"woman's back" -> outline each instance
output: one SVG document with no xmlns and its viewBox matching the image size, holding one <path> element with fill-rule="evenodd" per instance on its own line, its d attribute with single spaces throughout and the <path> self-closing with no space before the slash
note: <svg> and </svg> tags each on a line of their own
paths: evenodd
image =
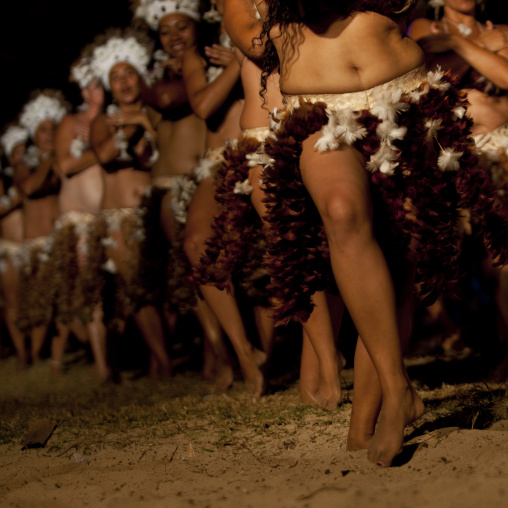
<svg viewBox="0 0 508 508">
<path fill-rule="evenodd" d="M 416 43 L 403 35 L 404 28 L 388 17 L 372 12 L 363 12 L 344 18 L 334 15 L 320 19 L 314 18 L 312 25 L 300 27 L 294 23 L 282 28 L 275 26 L 271 31 L 271 37 L 279 55 L 281 78 L 281 91 L 288 94 L 341 93 L 365 90 L 394 79 L 423 64 L 422 51 Z"/>
</svg>

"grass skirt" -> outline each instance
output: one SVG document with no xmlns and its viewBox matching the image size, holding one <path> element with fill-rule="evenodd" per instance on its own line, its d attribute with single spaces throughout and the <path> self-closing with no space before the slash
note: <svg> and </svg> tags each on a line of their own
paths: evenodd
<svg viewBox="0 0 508 508">
<path fill-rule="evenodd" d="M 19 301 L 18 310 L 17 327 L 25 334 L 29 333 L 34 327 L 47 326 L 51 323 L 54 313 L 54 309 L 57 286 L 55 282 L 56 270 L 53 253 L 53 236 L 32 238 L 24 241 L 21 250 L 20 257 L 18 296 Z"/>
<path fill-rule="evenodd" d="M 345 144 L 353 146 L 364 157 L 370 178 L 374 208 L 374 229 L 394 273 L 416 244 L 417 280 L 422 299 L 429 303 L 441 293 L 452 294 L 460 277 L 458 266 L 461 209 L 467 210 L 490 255 L 501 264 L 506 264 L 508 256 L 507 216 L 495 203 L 495 192 L 486 174 L 479 168 L 470 133 L 471 121 L 465 114 L 467 105 L 466 98 L 456 86 L 450 75 L 439 72 L 424 74 L 421 68 L 368 91 L 328 96 L 287 97 L 288 110 L 274 117 L 274 136 L 267 140 L 265 150 L 272 160 L 264 172 L 269 228 L 267 266 L 271 276 L 270 288 L 276 300 L 278 321 L 284 323 L 293 318 L 306 322 L 312 310 L 311 295 L 320 290 L 337 291 L 330 263 L 327 239 L 321 218 L 301 179 L 299 163 L 303 140 L 321 129 L 322 135 L 315 147 L 321 151 L 336 150 Z"/>
<path fill-rule="evenodd" d="M 262 227 L 262 223 L 251 201 L 252 188 L 248 179 L 251 167 L 264 163 L 264 142 L 270 129 L 261 128 L 244 131 L 238 140 L 227 145 L 224 154 L 224 162 L 217 174 L 215 199 L 221 204 L 221 212 L 214 218 L 212 226 L 213 234 L 207 241 L 207 248 L 196 270 L 196 278 L 200 284 L 212 284 L 221 289 L 231 289 L 231 283 L 238 283 L 246 294 L 258 304 L 268 306 L 268 295 L 266 290 L 269 280 L 268 274 L 262 263 L 267 249 Z"/>
</svg>

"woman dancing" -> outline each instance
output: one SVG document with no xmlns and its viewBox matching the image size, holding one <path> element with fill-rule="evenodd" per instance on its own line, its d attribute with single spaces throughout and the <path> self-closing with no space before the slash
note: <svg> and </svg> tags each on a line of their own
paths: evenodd
<svg viewBox="0 0 508 508">
<path fill-rule="evenodd" d="M 69 109 L 69 105 L 64 99 L 60 91 L 48 89 L 33 92 L 29 101 L 24 107 L 19 119 L 20 124 L 28 130 L 32 142 L 22 160 L 14 166 L 14 182 L 22 192 L 24 217 L 23 227 L 24 257 L 20 272 L 18 319 L 18 326 L 31 334 L 31 359 L 34 364 L 40 359 L 40 354 L 54 311 L 54 299 L 56 288 L 53 280 L 55 273 L 52 252 L 52 234 L 59 215 L 58 198 L 61 182 L 56 170 L 56 162 L 54 152 L 54 139 L 57 126 Z M 61 356 L 58 349 L 61 339 L 59 333 L 52 342 L 52 373 L 58 376 L 61 372 Z"/>
<path fill-rule="evenodd" d="M 423 18 L 414 19 L 406 32 L 423 48 L 427 69 L 432 70 L 437 68 L 450 69 L 459 79 L 459 85 L 467 94 L 469 103 L 468 114 L 473 120 L 472 131 L 482 165 L 498 190 L 498 199 L 507 207 L 508 173 L 508 155 L 506 148 L 508 140 L 508 26 L 485 20 L 484 3 L 473 0 L 431 0 L 430 5 L 434 7 L 434 20 Z M 502 325 L 499 336 L 506 344 L 505 335 L 508 330 L 508 268 L 495 269 L 492 259 L 488 258 L 483 263 L 486 274 L 496 281 L 495 298 Z M 451 338 L 457 340 L 460 336 L 456 324 L 447 316 L 445 304 L 439 299 L 432 310 L 444 321 L 453 332 Z M 499 365 L 493 376 L 505 380 L 508 373 L 508 351 L 506 357 Z M 443 348 L 455 344 L 449 339 L 443 343 Z"/>
<path fill-rule="evenodd" d="M 102 171 L 95 154 L 89 146 L 90 124 L 102 111 L 104 103 L 104 90 L 100 82 L 91 71 L 89 59 L 91 48 L 86 46 L 78 59 L 71 67 L 70 79 L 79 86 L 83 102 L 76 112 L 66 115 L 59 124 L 55 137 L 55 151 L 57 167 L 62 183 L 59 195 L 59 206 L 60 216 L 55 234 L 55 253 L 60 285 L 56 302 L 56 320 L 61 332 L 62 341 L 59 346 L 62 355 L 66 344 L 66 336 L 70 330 L 81 340 L 89 340 L 94 359 L 97 378 L 99 382 L 105 381 L 109 375 L 106 359 L 106 333 L 103 321 L 102 303 L 87 309 L 83 298 L 82 276 L 86 263 L 87 243 L 90 224 L 99 214 L 102 197 L 103 185 Z"/>
<path fill-rule="evenodd" d="M 240 81 L 240 64 L 228 37 L 221 24 L 216 22 L 222 12 L 222 0 L 206 3 L 209 9 L 207 18 L 216 21 L 212 26 L 212 34 L 218 26 L 221 41 L 205 40 L 194 49 L 187 51 L 184 56 L 182 71 L 190 104 L 197 115 L 207 121 L 206 151 L 197 173 L 199 183 L 188 209 L 185 231 L 184 249 L 192 265 L 197 266 L 206 246 L 205 242 L 212 235 L 212 218 L 219 213 L 220 208 L 214 197 L 216 188 L 215 177 L 224 160 L 223 155 L 226 140 L 233 140 L 238 138 L 241 132 L 240 125 L 240 116 L 243 105 L 242 93 Z M 249 340 L 235 296 L 212 285 L 200 285 L 200 291 L 204 299 L 212 310 L 232 344 L 237 356 L 245 381 L 247 391 L 254 395 L 261 395 L 265 389 L 265 379 L 262 367 L 266 360 L 266 354 L 253 346 Z M 221 384 L 224 389 L 233 382 L 233 374 L 227 352 L 222 346 L 216 353 L 221 370 Z"/>
<path fill-rule="evenodd" d="M 2 187 L 2 197 L 0 197 L 0 226 L 1 230 L 0 247 L 0 268 L 5 311 L 5 322 L 17 355 L 18 364 L 21 368 L 27 365 L 27 354 L 25 346 L 25 336 L 17 326 L 19 299 L 18 301 L 19 258 L 23 237 L 23 212 L 21 195 L 13 183 L 14 167 L 21 162 L 25 154 L 29 135 L 28 130 L 18 125 L 14 124 L 8 126 L 0 139 L 7 165 L 1 172 L 0 186 Z"/>
<path fill-rule="evenodd" d="M 171 372 L 170 359 L 166 348 L 163 327 L 159 312 L 149 293 L 152 288 L 143 286 L 146 280 L 139 276 L 141 270 L 158 270 L 151 259 L 140 259 L 141 244 L 145 238 L 136 210 L 151 181 L 150 171 L 157 157 L 154 125 L 158 119 L 156 113 L 145 105 L 142 96 L 143 80 L 150 57 L 151 42 L 141 34 L 128 30 L 113 30 L 97 38 L 91 60 L 92 70 L 112 96 L 114 103 L 108 107 L 107 113 L 98 115 L 91 125 L 90 144 L 103 169 L 104 187 L 100 220 L 105 238 L 99 237 L 97 248 L 106 247 L 107 257 L 106 268 L 118 275 L 116 282 L 117 296 L 116 323 L 118 327 L 116 333 L 121 332 L 128 315 L 132 314 L 151 352 L 150 373 L 151 377 L 168 377 Z"/>
<path fill-rule="evenodd" d="M 144 20 L 157 35 L 157 42 L 161 48 L 154 53 L 159 57 L 151 73 L 157 78 L 146 95 L 149 103 L 162 114 L 162 118 L 157 127 L 157 142 L 159 156 L 151 172 L 153 189 L 151 195 L 160 200 L 151 207 L 155 209 L 151 215 L 160 217 L 160 224 L 170 244 L 168 265 L 170 282 L 164 307 L 166 320 L 170 332 L 174 330 L 179 314 L 185 314 L 191 311 L 195 313 L 203 330 L 203 379 L 214 382 L 222 377 L 217 375 L 222 368 L 216 369 L 217 360 L 214 350 L 221 350 L 223 346 L 222 330 L 214 314 L 204 300 L 196 294 L 194 286 L 182 277 L 174 276 L 180 271 L 188 273 L 189 265 L 181 244 L 183 231 L 176 219 L 171 205 L 175 197 L 175 191 L 182 180 L 182 175 L 190 176 L 199 163 L 205 147 L 206 122 L 195 114 L 189 103 L 182 74 L 183 54 L 196 45 L 198 34 L 198 23 L 201 17 L 199 10 L 199 0 L 145 0 L 135 7 L 135 18 Z"/>
<path fill-rule="evenodd" d="M 265 171 L 269 227 L 269 253 L 274 292 L 282 303 L 278 310 L 283 319 L 295 314 L 305 321 L 311 310 L 311 296 L 315 291 L 336 284 L 359 333 L 355 359 L 354 399 L 348 439 L 348 449 L 368 448 L 368 460 L 382 466 L 389 466 L 402 447 L 405 426 L 422 415 L 425 406 L 409 381 L 404 365 L 397 321 L 395 289 L 388 263 L 373 229 L 382 226 L 401 248 L 394 252 L 397 262 L 414 237 L 420 241 L 419 268 L 423 291 L 432 295 L 436 288 L 451 286 L 455 279 L 455 226 L 460 205 L 470 209 L 482 226 L 488 247 L 506 257 L 506 245 L 496 245 L 496 229 L 508 222 L 494 210 L 488 188 L 480 196 L 472 194 L 471 176 L 479 177 L 466 135 L 469 124 L 463 118 L 466 102 L 444 73 L 425 75 L 421 48 L 405 35 L 405 16 L 413 2 L 404 0 L 386 3 L 377 0 L 333 2 L 301 0 L 267 0 L 268 16 L 264 28 L 268 38 L 265 64 L 269 70 L 275 57 L 280 63 L 280 84 L 288 109 L 274 118 L 276 139 L 267 143 L 265 149 L 274 161 Z M 424 183 L 440 194 L 435 201 L 414 190 Z M 380 202 L 374 213 L 372 199 Z M 301 256 L 295 256 L 295 249 L 304 249 Z M 431 251 L 431 238 L 439 248 Z M 377 193 L 371 195 L 370 184 Z"/>
</svg>

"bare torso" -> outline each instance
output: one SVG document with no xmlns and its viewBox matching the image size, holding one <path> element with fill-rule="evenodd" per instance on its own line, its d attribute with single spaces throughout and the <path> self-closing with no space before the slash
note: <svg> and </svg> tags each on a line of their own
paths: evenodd
<svg viewBox="0 0 508 508">
<path fill-rule="evenodd" d="M 323 20 L 323 26 L 314 28 L 289 26 L 278 38 L 280 27 L 273 27 L 271 35 L 281 60 L 280 70 L 281 74 L 280 85 L 285 94 L 347 93 L 365 90 L 389 81 L 414 69 L 423 64 L 423 53 L 416 42 L 402 35 L 401 28 L 394 21 L 375 12 L 358 13 L 345 19 Z M 295 50 L 285 54 L 284 44 L 290 38 L 296 43 Z M 303 39 L 306 44 L 297 44 Z"/>
<path fill-rule="evenodd" d="M 231 139 L 231 140 L 239 138 L 241 133 L 240 124 L 240 120 L 244 103 L 244 99 L 239 99 L 234 102 L 228 110 L 217 130 L 213 131 L 207 130 L 206 145 L 207 148 L 216 148 L 223 147 L 226 140 Z"/>
<path fill-rule="evenodd" d="M 23 239 L 23 224 L 24 218 L 22 209 L 17 209 L 12 211 L 7 215 L 1 219 L 0 224 L 0 229 L 2 237 L 6 240 L 17 242 L 21 242 Z"/>
<path fill-rule="evenodd" d="M 206 125 L 204 121 L 192 113 L 187 116 L 175 121 L 162 120 L 157 129 L 157 144 L 159 148 L 159 158 L 152 170 L 152 177 L 171 176 L 189 174 L 193 168 L 197 166 L 204 149 L 206 133 Z"/>
<path fill-rule="evenodd" d="M 468 108 L 468 114 L 473 118 L 474 122 L 472 130 L 473 135 L 483 134 L 491 131 L 507 123 L 508 121 L 508 96 L 491 96 L 476 90 L 468 90 L 468 100 L 470 104 Z"/>
<path fill-rule="evenodd" d="M 126 169 L 122 169 L 110 174 L 104 172 L 104 191 L 102 205 L 103 210 L 104 209 L 133 208 L 139 206 L 142 195 L 146 188 L 151 182 L 150 172 L 141 171 L 130 168 Z"/>
<path fill-rule="evenodd" d="M 61 214 L 71 211 L 77 211 L 95 214 L 99 213 L 102 198 L 103 184 L 100 164 L 95 164 L 71 176 L 62 175 L 62 183 L 59 195 L 59 206 Z M 83 112 L 67 117 L 67 127 L 73 131 L 72 139 L 77 138 L 83 128 L 83 124 L 88 125 Z"/>
<path fill-rule="evenodd" d="M 61 214 L 71 211 L 77 211 L 95 214 L 99 213 L 103 189 L 103 183 L 100 165 L 95 165 L 69 178 L 62 178 L 62 185 L 59 197 L 59 206 Z"/>
<path fill-rule="evenodd" d="M 37 199 L 33 199 L 25 198 L 24 203 L 24 239 L 30 239 L 38 237 L 47 236 L 52 233 L 55 223 L 59 216 L 58 195 L 55 194 Z"/>
</svg>

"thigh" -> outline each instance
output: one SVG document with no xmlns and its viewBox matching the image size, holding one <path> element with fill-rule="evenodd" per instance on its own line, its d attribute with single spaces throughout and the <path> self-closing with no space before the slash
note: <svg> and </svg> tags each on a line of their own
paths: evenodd
<svg viewBox="0 0 508 508">
<path fill-rule="evenodd" d="M 220 205 L 215 199 L 215 189 L 214 178 L 210 177 L 200 182 L 189 206 L 185 231 L 185 235 L 202 233 L 208 236 L 211 231 L 211 226 L 213 219 L 220 211 Z"/>
<path fill-rule="evenodd" d="M 355 207 L 356 212 L 371 217 L 371 206 L 368 175 L 362 155 L 356 150 L 348 146 L 340 150 L 325 152 L 318 152 L 314 146 L 321 133 L 317 132 L 304 141 L 300 162 L 300 168 L 303 182 L 314 202 L 323 219 L 329 214 L 331 204 L 343 201 Z"/>
</svg>

